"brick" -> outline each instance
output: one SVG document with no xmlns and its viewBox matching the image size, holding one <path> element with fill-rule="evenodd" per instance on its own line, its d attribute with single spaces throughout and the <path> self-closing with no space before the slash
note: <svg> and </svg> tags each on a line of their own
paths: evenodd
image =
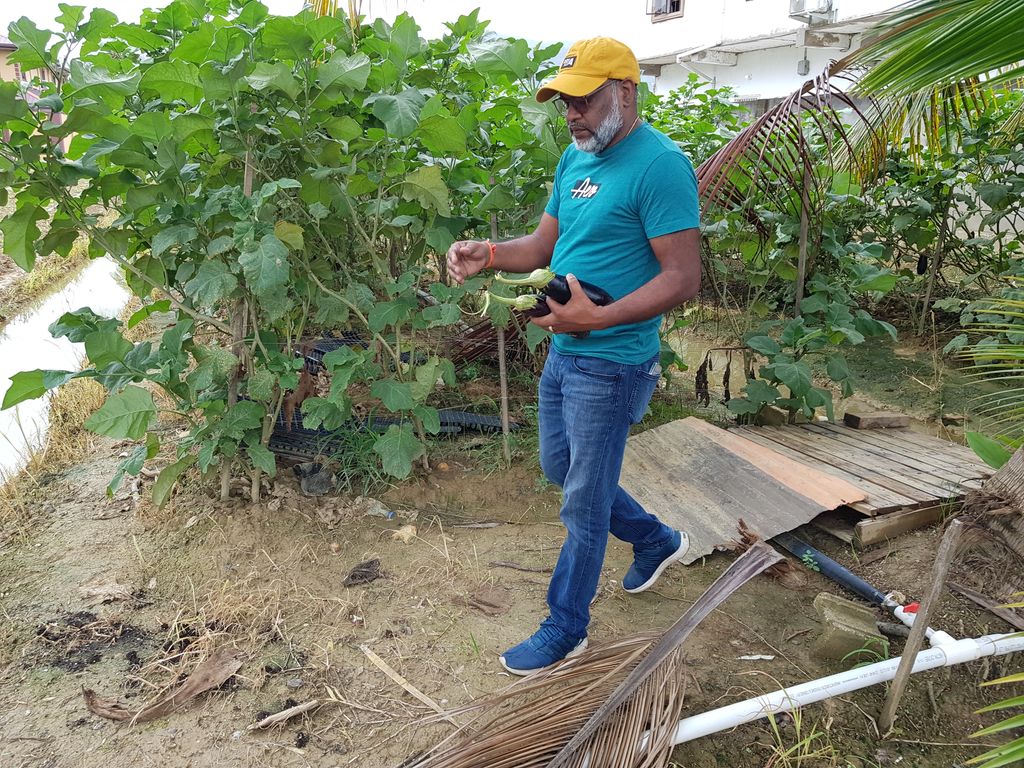
<svg viewBox="0 0 1024 768">
<path fill-rule="evenodd" d="M 877 661 L 879 656 L 886 657 L 887 639 L 877 630 L 875 610 L 862 604 L 827 593 L 819 593 L 813 603 L 822 624 L 820 633 L 814 644 L 814 652 L 824 659 L 845 660 L 851 668 L 856 663 Z"/>
</svg>

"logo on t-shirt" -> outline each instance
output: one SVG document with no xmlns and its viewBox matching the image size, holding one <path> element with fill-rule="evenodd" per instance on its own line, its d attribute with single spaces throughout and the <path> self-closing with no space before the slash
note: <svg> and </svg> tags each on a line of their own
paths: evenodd
<svg viewBox="0 0 1024 768">
<path fill-rule="evenodd" d="M 588 176 L 586 179 L 577 182 L 571 191 L 571 195 L 572 199 L 589 199 L 595 197 L 600 189 L 600 185 L 591 182 L 591 180 Z"/>
</svg>

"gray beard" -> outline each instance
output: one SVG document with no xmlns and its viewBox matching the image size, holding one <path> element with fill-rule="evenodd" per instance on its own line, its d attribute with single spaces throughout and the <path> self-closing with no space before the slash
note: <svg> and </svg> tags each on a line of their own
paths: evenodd
<svg viewBox="0 0 1024 768">
<path fill-rule="evenodd" d="M 623 126 L 622 113 L 615 109 L 604 118 L 595 131 L 587 140 L 572 139 L 577 149 L 584 152 L 596 154 L 604 150 Z M 616 108 L 618 102 L 616 98 Z"/>
</svg>

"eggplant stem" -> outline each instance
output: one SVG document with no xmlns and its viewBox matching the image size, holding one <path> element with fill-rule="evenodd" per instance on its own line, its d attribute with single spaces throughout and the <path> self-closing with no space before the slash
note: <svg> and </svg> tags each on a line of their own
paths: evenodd
<svg viewBox="0 0 1024 768">
<path fill-rule="evenodd" d="M 495 273 L 494 280 L 500 283 L 508 285 L 541 289 L 548 285 L 555 276 L 554 272 L 547 268 L 539 268 L 534 270 L 527 276 L 523 278 L 515 279 L 506 278 L 500 273 Z"/>
</svg>

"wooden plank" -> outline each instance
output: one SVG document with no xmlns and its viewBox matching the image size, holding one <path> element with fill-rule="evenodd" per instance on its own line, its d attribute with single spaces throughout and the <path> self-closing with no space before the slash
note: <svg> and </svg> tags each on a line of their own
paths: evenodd
<svg viewBox="0 0 1024 768">
<path fill-rule="evenodd" d="M 801 463 L 845 480 L 866 491 L 868 495 L 866 500 L 848 506 L 864 514 L 875 515 L 881 510 L 898 509 L 919 503 L 915 499 L 894 492 L 869 480 L 830 464 L 823 463 L 816 459 L 775 441 L 760 432 L 759 428 L 740 427 L 733 430 L 745 439 L 768 447 Z"/>
<path fill-rule="evenodd" d="M 980 460 L 972 462 L 950 454 L 944 450 L 947 441 L 935 438 L 935 446 L 926 450 L 921 450 L 919 445 L 906 439 L 907 430 L 872 430 L 855 433 L 862 441 L 897 450 L 916 453 L 919 459 L 927 462 L 938 468 L 945 468 L 950 472 L 978 479 L 983 479 L 991 474 L 991 470 Z M 825 422 L 818 422 L 816 426 L 842 434 L 848 434 L 849 430 L 843 427 Z"/>
<path fill-rule="evenodd" d="M 671 526 L 687 531 L 692 545 L 683 563 L 690 563 L 718 549 L 728 548 L 737 537 L 737 523 L 741 518 L 759 535 L 766 539 L 804 524 L 824 510 L 821 504 L 801 495 L 737 454 L 724 447 L 681 419 L 638 434 L 628 439 L 620 481 L 622 487 L 650 512 Z"/>
<path fill-rule="evenodd" d="M 867 466 L 860 460 L 853 460 L 838 453 L 820 440 L 815 440 L 813 435 L 795 429 L 760 427 L 776 441 L 799 450 L 820 461 L 840 467 L 858 476 L 872 481 L 918 502 L 935 501 L 946 496 L 937 496 L 936 490 L 926 484 L 924 488 L 919 487 L 919 483 L 913 482 L 901 473 L 883 467 Z"/>
<path fill-rule="evenodd" d="M 734 454 L 742 458 L 804 497 L 813 500 L 825 509 L 833 509 L 842 505 L 864 500 L 867 496 L 864 491 L 850 483 L 806 466 L 771 449 L 755 444 L 736 435 L 695 417 L 682 420 L 689 428 L 703 435 Z"/>
<path fill-rule="evenodd" d="M 939 465 L 928 459 L 926 453 L 906 446 L 898 447 L 884 446 L 872 441 L 864 440 L 862 433 L 825 424 L 800 425 L 803 430 L 823 435 L 866 452 L 877 456 L 889 463 L 907 468 L 907 474 L 915 475 L 939 488 L 947 486 L 951 488 L 980 488 L 980 479 L 974 474 L 966 475 L 961 471 L 951 470 L 948 466 Z"/>
<path fill-rule="evenodd" d="M 881 412 L 859 413 L 849 411 L 844 414 L 843 423 L 854 429 L 863 430 L 883 428 L 896 428 L 909 426 L 910 420 L 909 415 L 889 412 Z"/>
<path fill-rule="evenodd" d="M 966 597 L 980 606 L 988 610 L 1011 626 L 1018 630 L 1024 631 L 1024 617 L 1015 610 L 1002 607 L 999 603 L 978 592 L 958 583 L 950 581 L 948 585 L 950 589 Z"/>
<path fill-rule="evenodd" d="M 938 521 L 955 510 L 957 505 L 949 504 L 942 505 L 938 504 L 917 509 L 889 513 L 871 519 L 858 522 L 854 527 L 854 543 L 861 548 L 884 541 L 900 534 L 926 526 Z"/>
<path fill-rule="evenodd" d="M 907 441 L 928 449 L 935 449 L 936 445 L 935 441 L 940 441 L 942 453 L 964 459 L 972 463 L 978 461 L 978 457 L 969 447 L 933 436 L 907 429 L 901 431 L 901 436 Z"/>
<path fill-rule="evenodd" d="M 933 500 L 959 496 L 963 491 L 957 483 L 942 475 L 933 475 L 914 465 L 916 460 L 892 453 L 879 454 L 878 449 L 863 443 L 855 437 L 848 439 L 822 429 L 816 425 L 797 426 L 794 431 L 817 447 L 825 456 L 838 457 L 856 464 L 868 471 L 884 475 L 929 494 Z"/>
<path fill-rule="evenodd" d="M 811 521 L 812 525 L 848 544 L 852 544 L 854 540 L 854 524 L 847 520 L 841 513 L 834 510 L 830 510 L 819 515 Z"/>
</svg>

